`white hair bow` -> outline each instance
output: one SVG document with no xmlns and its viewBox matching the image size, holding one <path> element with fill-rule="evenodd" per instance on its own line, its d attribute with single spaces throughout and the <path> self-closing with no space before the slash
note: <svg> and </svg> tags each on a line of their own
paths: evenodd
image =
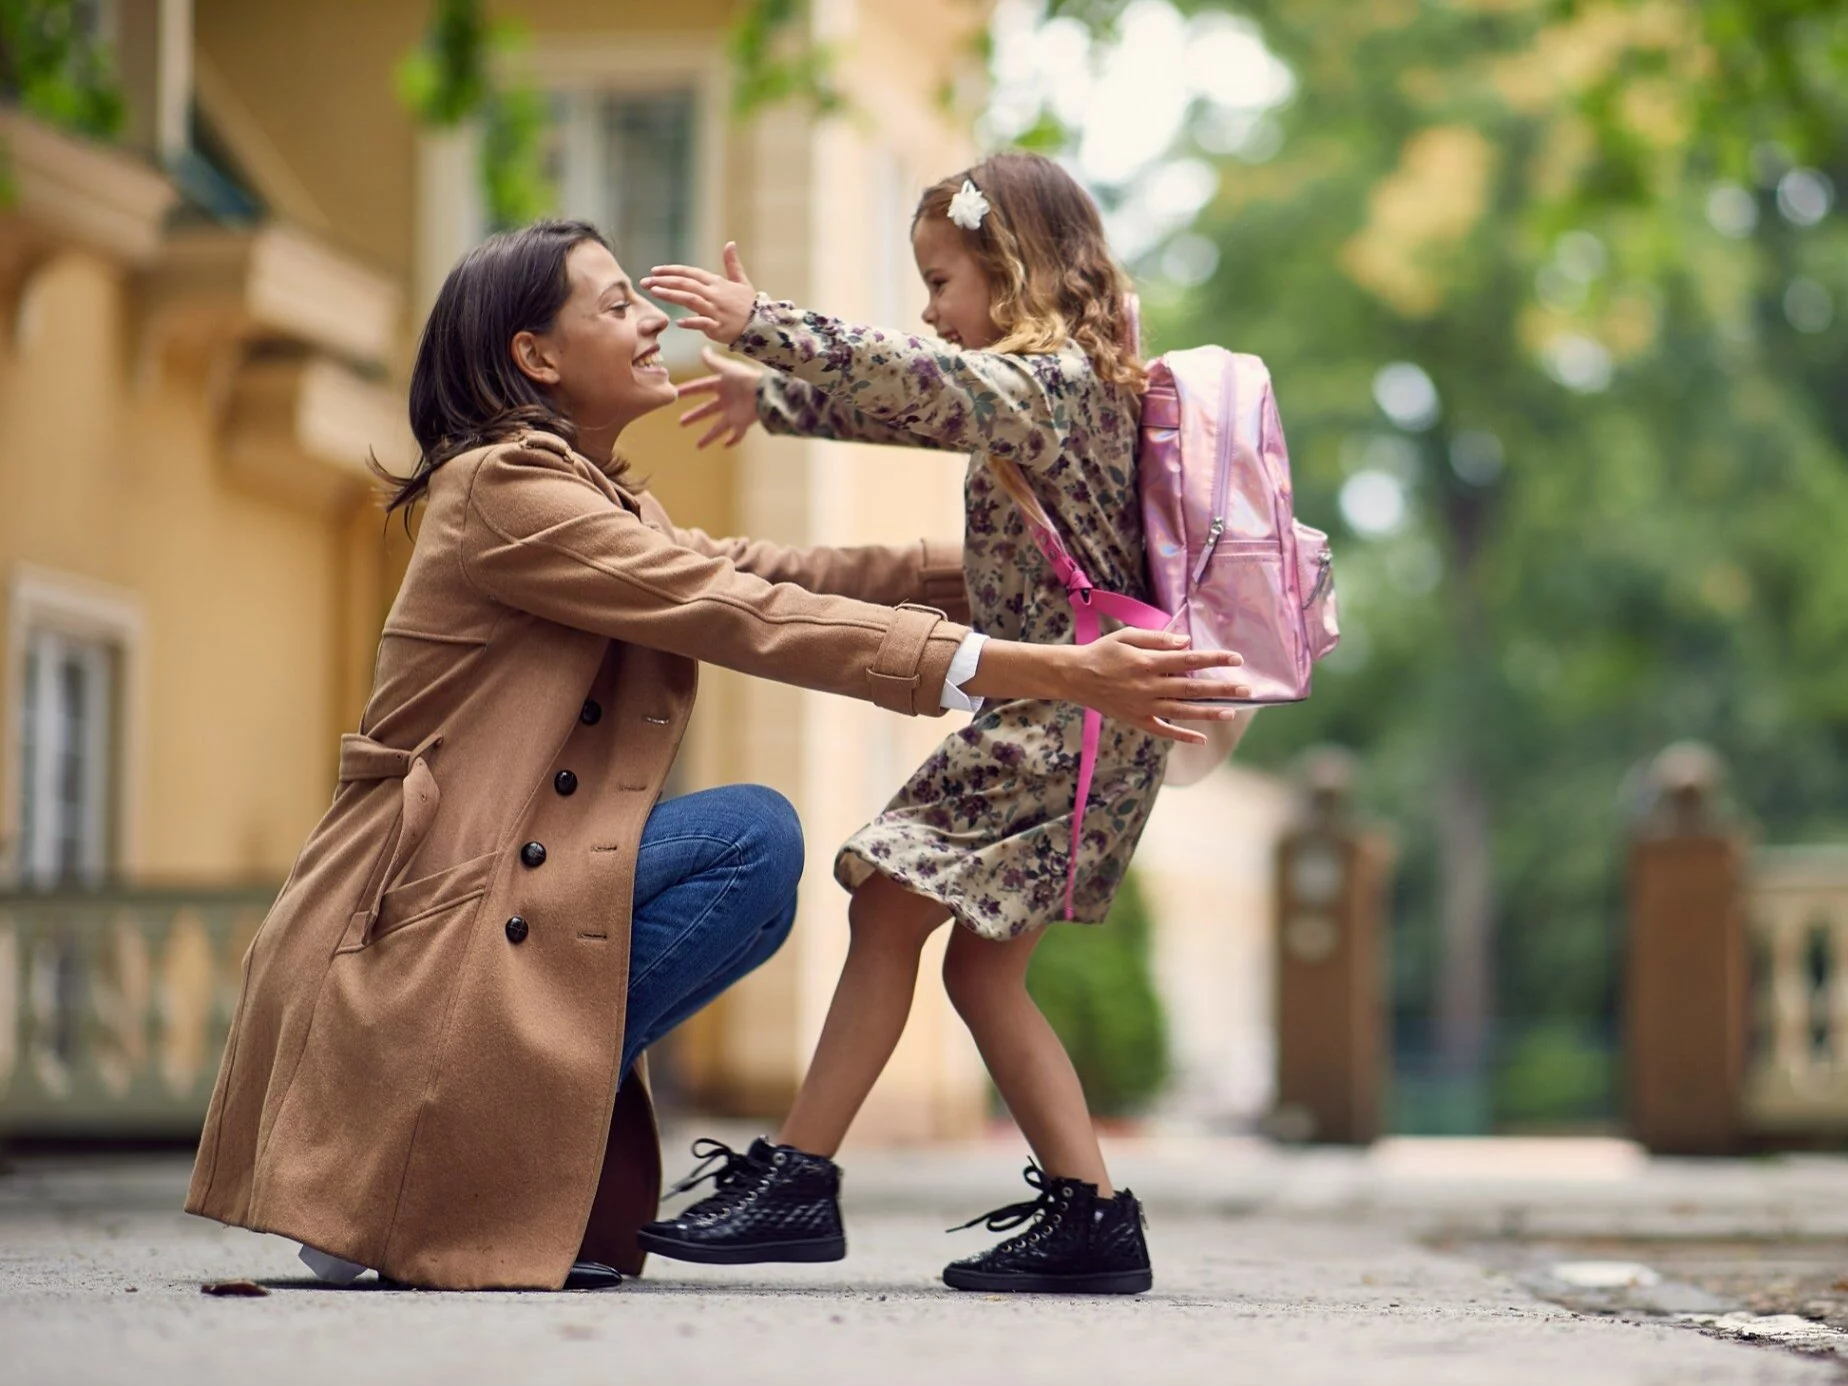
<svg viewBox="0 0 1848 1386">
<path fill-rule="evenodd" d="M 966 178 L 961 188 L 951 199 L 947 211 L 948 219 L 960 228 L 974 232 L 979 229 L 985 216 L 991 209 L 991 205 L 979 188 Z"/>
</svg>

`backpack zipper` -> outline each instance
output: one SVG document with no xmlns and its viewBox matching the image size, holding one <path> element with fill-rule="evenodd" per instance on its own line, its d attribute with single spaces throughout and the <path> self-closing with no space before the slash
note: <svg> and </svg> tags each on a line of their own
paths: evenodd
<svg viewBox="0 0 1848 1386">
<path fill-rule="evenodd" d="M 1301 606 L 1305 612 L 1317 599 L 1327 586 L 1332 575 L 1332 551 L 1325 549 L 1318 559 L 1318 572 L 1315 584 Z"/>
<path fill-rule="evenodd" d="M 1225 515 L 1228 507 L 1236 425 L 1232 416 L 1236 407 L 1236 361 L 1229 356 L 1222 371 L 1221 404 L 1229 400 L 1235 401 L 1232 409 L 1222 409 L 1214 494 L 1214 515 L 1208 530 L 1203 548 L 1189 581 L 1189 591 L 1197 587 L 1226 526 Z"/>
</svg>

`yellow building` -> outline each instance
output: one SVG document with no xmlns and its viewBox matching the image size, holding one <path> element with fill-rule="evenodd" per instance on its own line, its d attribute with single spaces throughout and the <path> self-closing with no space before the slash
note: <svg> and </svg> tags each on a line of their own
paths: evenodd
<svg viewBox="0 0 1848 1386">
<path fill-rule="evenodd" d="M 403 390 L 421 318 L 449 264 L 485 230 L 472 131 L 422 129 L 396 97 L 393 69 L 427 29 L 430 0 L 118 0 L 86 10 L 116 51 L 130 116 L 122 141 L 98 145 L 13 112 L 0 114 L 12 200 L 0 215 L 0 876 L 0 1013 L 0 1125 L 91 1125 L 85 1103 L 172 1116 L 201 1093 L 259 895 L 218 898 L 228 887 L 276 885 L 330 794 L 337 733 L 354 725 L 405 549 L 369 497 L 366 452 L 402 470 L 415 456 L 403 419 Z M 632 272 L 667 257 L 711 261 L 733 236 L 763 288 L 853 316 L 913 322 L 919 302 L 903 243 L 916 190 L 969 157 L 967 132 L 937 94 L 965 76 L 984 7 L 961 0 L 833 0 L 813 8 L 851 114 L 826 120 L 795 102 L 734 121 L 725 37 L 737 6 L 717 0 L 648 7 L 583 0 L 498 5 L 530 34 L 508 64 L 549 102 L 560 211 L 599 222 Z M 760 779 L 796 800 L 812 844 L 802 921 L 791 947 L 686 1033 L 667 1075 L 693 1099 L 737 1110 L 774 1110 L 793 1092 L 845 946 L 844 897 L 828 878 L 833 847 L 890 793 L 943 728 L 710 670 L 677 778 L 680 787 Z M 734 452 L 697 453 L 666 411 L 624 444 L 680 522 L 807 544 L 958 533 L 960 460 L 754 437 Z M 966 1131 L 982 1114 L 980 1069 L 934 984 L 866 1126 L 889 1135 Z"/>
<path fill-rule="evenodd" d="M 420 320 L 450 264 L 486 231 L 474 130 L 421 128 L 396 97 L 393 70 L 430 24 L 432 0 L 102 0 L 80 8 L 116 51 L 130 119 L 123 140 L 101 145 L 0 110 L 7 201 L 0 216 L 0 1130 L 184 1131 L 202 1112 L 250 932 L 331 792 L 338 733 L 355 726 L 408 541 L 378 513 L 363 462 L 369 450 L 400 471 L 414 460 L 402 399 Z M 970 86 L 986 0 L 815 0 L 812 37 L 831 45 L 847 114 L 825 119 L 796 101 L 734 119 L 726 39 L 736 0 L 645 6 L 601 0 L 527 0 L 488 7 L 519 19 L 529 36 L 502 73 L 545 98 L 560 210 L 603 225 L 632 274 L 666 258 L 712 262 L 732 237 L 761 288 L 861 320 L 913 324 L 922 298 L 905 248 L 910 210 L 921 187 L 969 161 L 967 121 L 940 93 Z M 772 1113 L 787 1103 L 819 1028 L 846 944 L 845 901 L 829 871 L 836 845 L 878 808 L 946 728 L 709 669 L 675 781 L 678 788 L 761 780 L 790 795 L 805 822 L 810 857 L 797 931 L 780 956 L 670 1040 L 658 1072 L 671 1100 L 722 1111 Z M 1174 1111 L 1221 1120 L 1256 1114 L 1268 1102 L 1268 853 L 1288 806 L 1273 785 L 1222 770 L 1218 784 L 1158 810 L 1142 854 L 1178 1067 Z M 700 453 L 666 410 L 625 437 L 625 449 L 680 522 L 796 543 L 896 542 L 960 532 L 960 457 L 766 438 Z M 856 1131 L 856 1140 L 958 1135 L 981 1125 L 988 1093 L 974 1049 L 927 965 L 908 1034 Z M 682 374 L 699 368 L 691 335 L 675 344 Z"/>
</svg>

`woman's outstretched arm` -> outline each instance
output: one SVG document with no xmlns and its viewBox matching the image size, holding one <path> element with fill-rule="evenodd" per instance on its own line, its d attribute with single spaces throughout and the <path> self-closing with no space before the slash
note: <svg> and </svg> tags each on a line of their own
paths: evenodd
<svg viewBox="0 0 1848 1386">
<path fill-rule="evenodd" d="M 512 443 L 485 453 L 466 480 L 459 559 L 463 576 L 493 600 L 552 621 L 798 686 L 862 699 L 901 713 L 935 715 L 953 658 L 969 630 L 933 610 L 915 606 L 891 608 L 809 593 L 790 583 L 769 584 L 721 558 L 695 552 L 608 499 L 562 451 L 539 443 Z M 987 642 L 965 692 L 986 697 L 1046 698 L 1085 703 L 1112 718 L 1176 740 L 1199 742 L 1201 733 L 1169 724 L 1169 719 L 1219 720 L 1221 710 L 1188 701 L 1192 671 L 1238 663 L 1235 654 L 1189 651 L 1176 635 L 1131 630 L 1083 647 Z"/>
<path fill-rule="evenodd" d="M 816 594 L 842 596 L 886 606 L 916 603 L 940 609 L 953 620 L 966 623 L 971 617 L 961 562 L 961 546 L 955 542 L 927 540 L 900 546 L 875 545 L 794 547 L 748 538 L 715 538 L 698 529 L 674 529 L 675 539 L 699 553 L 726 559 L 739 569 L 772 583 L 790 582 Z"/>
</svg>

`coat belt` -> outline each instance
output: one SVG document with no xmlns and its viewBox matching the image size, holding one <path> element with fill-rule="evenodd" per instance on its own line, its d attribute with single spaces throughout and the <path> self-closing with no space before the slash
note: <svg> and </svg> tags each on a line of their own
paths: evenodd
<svg viewBox="0 0 1848 1386">
<path fill-rule="evenodd" d="M 414 765 L 442 743 L 442 735 L 434 732 L 410 751 L 388 746 L 366 735 L 350 733 L 342 736 L 340 746 L 338 778 L 341 783 L 407 778 Z"/>
<path fill-rule="evenodd" d="M 429 735 L 412 750 L 395 749 L 360 733 L 342 735 L 338 776 L 341 783 L 397 780 L 401 782 L 401 804 L 388 849 L 382 850 L 377 864 L 356 910 L 349 936 L 361 946 L 371 941 L 384 893 L 396 882 L 428 834 L 440 800 L 440 791 L 425 758 L 442 742 L 441 733 Z"/>
</svg>

